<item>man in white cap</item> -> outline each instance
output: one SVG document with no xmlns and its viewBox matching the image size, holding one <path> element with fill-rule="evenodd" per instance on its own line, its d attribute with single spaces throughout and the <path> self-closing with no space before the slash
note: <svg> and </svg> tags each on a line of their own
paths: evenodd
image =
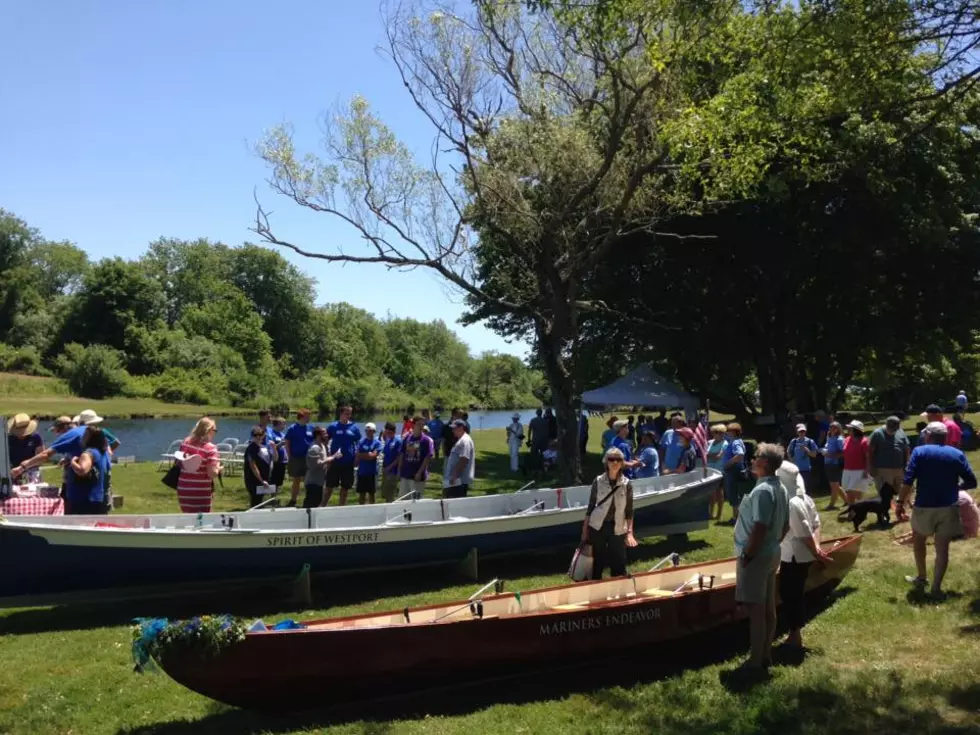
<svg viewBox="0 0 980 735">
<path fill-rule="evenodd" d="M 958 504 L 959 489 L 968 490 L 977 488 L 977 480 L 969 462 L 961 450 L 947 445 L 947 427 L 943 422 L 935 421 L 928 424 L 924 432 L 926 443 L 913 449 L 905 474 L 899 504 L 904 505 L 915 484 L 916 494 L 911 520 L 914 553 L 917 575 L 905 577 L 907 581 L 921 589 L 928 584 L 926 573 L 926 557 L 927 541 L 930 536 L 934 536 L 936 557 L 930 594 L 935 597 L 942 597 L 941 585 L 948 565 L 950 540 L 962 533 Z"/>
<path fill-rule="evenodd" d="M 368 422 L 365 426 L 365 437 L 358 442 L 356 458 L 357 462 L 357 475 L 356 488 L 359 504 L 364 504 L 369 500 L 371 504 L 375 504 L 378 464 L 378 456 L 382 452 L 384 444 L 376 437 L 376 424 Z"/>
<path fill-rule="evenodd" d="M 519 469 L 519 451 L 524 439 L 524 432 L 519 413 L 514 413 L 512 417 L 512 423 L 506 427 L 506 433 L 507 441 L 510 453 L 510 467 L 512 472 L 517 472 Z"/>
</svg>

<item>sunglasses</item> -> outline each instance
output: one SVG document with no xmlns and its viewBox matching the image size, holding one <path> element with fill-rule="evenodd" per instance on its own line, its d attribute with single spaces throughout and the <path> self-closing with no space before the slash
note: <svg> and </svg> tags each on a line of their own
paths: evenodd
<svg viewBox="0 0 980 735">
<path fill-rule="evenodd" d="M 606 461 L 609 463 L 622 463 L 624 460 L 617 458 L 611 458 Z"/>
</svg>

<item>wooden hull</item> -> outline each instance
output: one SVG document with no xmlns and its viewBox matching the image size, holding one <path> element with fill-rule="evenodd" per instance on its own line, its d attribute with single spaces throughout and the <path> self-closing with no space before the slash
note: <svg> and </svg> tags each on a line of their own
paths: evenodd
<svg viewBox="0 0 980 735">
<path fill-rule="evenodd" d="M 529 614 L 476 617 L 468 612 L 453 621 L 384 626 L 362 625 L 370 615 L 321 622 L 328 627 L 290 631 L 249 633 L 243 642 L 208 660 L 186 653 L 167 656 L 160 664 L 173 679 L 198 693 L 229 704 L 250 709 L 324 707 L 503 677 L 634 651 L 657 652 L 660 645 L 675 642 L 697 647 L 701 634 L 739 621 L 745 614 L 736 607 L 734 579 L 706 588 L 655 597 L 640 596 L 591 603 L 581 610 L 559 605 Z M 854 564 L 860 547 L 860 535 L 824 544 L 833 553 L 834 563 L 824 566 L 813 565 L 806 587 L 811 602 L 828 595 Z M 685 576 L 703 567 L 734 569 L 734 559 L 637 576 L 635 580 L 662 575 Z M 610 585 L 605 581 L 524 593 L 550 595 L 554 600 L 586 590 L 591 585 Z M 487 609 L 515 597 L 507 593 L 482 599 Z M 408 611 L 411 617 L 424 616 L 429 607 Z M 616 581 L 627 589 L 633 580 Z"/>
<path fill-rule="evenodd" d="M 424 501 L 386 506 L 360 506 L 311 512 L 297 511 L 225 514 L 236 521 L 231 529 L 221 526 L 222 514 L 206 517 L 206 526 L 194 528 L 195 516 L 99 517 L 112 527 L 95 527 L 93 522 L 70 517 L 65 525 L 45 519 L 23 518 L 0 523 L 0 555 L 19 560 L 0 577 L 0 605 L 24 605 L 26 597 L 48 602 L 53 595 L 141 587 L 295 576 L 308 563 L 315 574 L 337 574 L 459 562 L 474 548 L 482 556 L 501 556 L 551 548 L 574 548 L 580 535 L 589 488 L 574 488 L 444 501 Z M 637 536 L 690 532 L 708 527 L 708 500 L 721 475 L 693 473 L 675 478 L 654 478 L 660 484 L 636 495 L 634 508 Z M 400 513 L 411 511 L 411 521 L 397 521 Z M 534 503 L 542 503 L 543 510 L 524 510 Z M 385 522 L 385 513 L 397 520 Z"/>
</svg>

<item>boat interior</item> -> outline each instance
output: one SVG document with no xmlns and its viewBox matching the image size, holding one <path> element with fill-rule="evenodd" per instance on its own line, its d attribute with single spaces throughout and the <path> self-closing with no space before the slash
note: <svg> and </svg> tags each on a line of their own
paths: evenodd
<svg viewBox="0 0 980 735">
<path fill-rule="evenodd" d="M 590 486 L 577 486 L 572 488 L 531 490 L 448 500 L 410 500 L 370 505 L 352 505 L 309 510 L 280 508 L 226 513 L 86 516 L 35 516 L 7 519 L 11 522 L 48 526 L 171 531 L 286 531 L 302 529 L 379 528 L 401 525 L 466 521 L 523 514 L 586 508 L 589 498 Z M 634 499 L 665 495 L 703 481 L 702 470 L 680 475 L 671 475 L 634 481 Z"/>
<path fill-rule="evenodd" d="M 535 614 L 589 610 L 610 606 L 612 612 L 619 603 L 640 598 L 664 599 L 691 594 L 699 594 L 735 585 L 737 559 L 731 558 L 702 564 L 670 567 L 629 577 L 573 584 L 523 593 L 512 592 L 481 597 L 482 590 L 467 601 L 375 614 L 314 621 L 304 625 L 304 630 L 339 630 L 459 622 Z M 821 545 L 829 554 L 855 537 L 825 540 Z M 672 555 L 663 560 L 658 566 L 666 564 Z"/>
<path fill-rule="evenodd" d="M 516 616 L 547 612 L 575 611 L 611 605 L 636 598 L 666 598 L 735 584 L 735 559 L 729 559 L 703 565 L 680 567 L 623 578 L 575 584 L 519 594 L 507 593 L 444 605 L 371 615 L 342 618 L 311 622 L 304 627 L 308 630 L 319 630 L 405 626 Z"/>
</svg>

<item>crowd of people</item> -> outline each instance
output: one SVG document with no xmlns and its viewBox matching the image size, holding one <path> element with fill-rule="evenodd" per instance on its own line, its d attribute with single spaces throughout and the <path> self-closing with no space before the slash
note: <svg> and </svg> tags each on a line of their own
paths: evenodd
<svg viewBox="0 0 980 735">
<path fill-rule="evenodd" d="M 103 423 L 103 419 L 93 410 L 87 408 L 74 417 L 61 416 L 48 428 L 55 438 L 47 446 L 38 430 L 38 421 L 25 414 L 17 414 L 7 421 L 8 451 L 12 477 L 21 484 L 41 483 L 40 469 L 56 455 L 62 455 L 62 493 L 65 514 L 92 515 L 108 513 L 112 506 L 111 475 L 113 453 L 119 449 L 121 442 Z"/>
<path fill-rule="evenodd" d="M 343 405 L 336 420 L 323 427 L 311 424 L 311 410 L 299 409 L 295 422 L 287 426 L 286 420 L 262 409 L 244 453 L 244 481 L 252 508 L 278 497 L 279 492 L 289 484 L 288 508 L 298 506 L 301 489 L 305 490 L 303 508 L 326 507 L 336 491 L 339 505 L 346 505 L 351 490 L 357 494 L 359 504 L 376 502 L 379 483 L 383 500 L 390 503 L 399 497 L 421 497 L 433 463 L 443 452 L 443 498 L 465 497 L 475 478 L 475 448 L 466 411 L 454 410 L 449 421 L 444 423 L 439 412 L 405 416 L 401 427 L 386 421 L 379 436 L 376 424 L 368 422 L 362 428 L 352 420 L 352 407 Z M 179 447 L 178 501 L 182 512 L 210 512 L 215 479 L 224 471 L 214 439 L 217 428 L 213 419 L 203 417 Z"/>
<path fill-rule="evenodd" d="M 821 546 L 821 520 L 812 496 L 819 473 L 831 484 L 830 509 L 834 509 L 840 495 L 849 509 L 866 502 L 887 517 L 893 489 L 897 495 L 896 512 L 904 518 L 906 505 L 912 504 L 910 520 L 916 574 L 906 576 L 907 583 L 937 599 L 943 597 L 942 585 L 948 567 L 950 542 L 959 536 L 976 537 L 980 523 L 980 512 L 968 491 L 977 488 L 977 478 L 960 446 L 963 439 L 962 417 L 947 419 L 938 404 L 926 407 L 915 447 L 901 428 L 901 420 L 893 415 L 867 437 L 863 423 L 853 419 L 845 427 L 824 413 L 818 414 L 819 438 L 811 440 L 804 422 L 796 426 L 796 435 L 783 445 L 761 442 L 749 460 L 739 424 L 712 425 L 705 463 L 725 473 L 724 496 L 733 506 L 734 542 L 737 558 L 736 601 L 748 608 L 752 650 L 744 671 L 754 674 L 763 672 L 771 664 L 776 625 L 776 591 L 782 600 L 788 632 L 785 646 L 802 652 L 805 585 L 811 564 L 831 561 Z M 582 544 L 591 546 L 593 579 L 600 579 L 607 567 L 613 576 L 626 575 L 626 549 L 637 544 L 633 534 L 633 491 L 630 472 L 656 465 L 657 460 L 674 472 L 686 467 L 691 436 L 681 416 L 673 416 L 670 427 L 657 437 L 656 429 L 639 429 L 641 440 L 638 458 L 632 460 L 631 421 L 609 420 L 610 430 L 603 435 L 604 471 L 593 482 L 581 536 Z M 931 584 L 927 576 L 927 541 L 934 538 L 935 554 Z M 721 498 L 712 498 L 712 518 L 720 517 Z M 879 497 L 863 500 L 873 480 Z M 745 477 L 753 478 L 747 493 L 739 492 Z M 814 472 L 818 463 L 823 473 Z"/>
</svg>

